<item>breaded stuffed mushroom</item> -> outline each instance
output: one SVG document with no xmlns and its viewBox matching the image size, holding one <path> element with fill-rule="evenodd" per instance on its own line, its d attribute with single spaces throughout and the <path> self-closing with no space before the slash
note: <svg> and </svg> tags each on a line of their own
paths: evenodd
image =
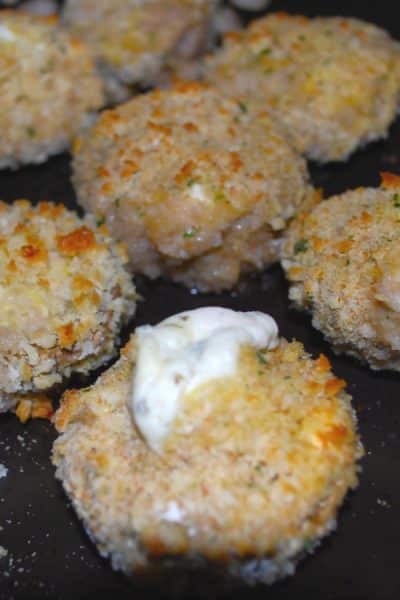
<svg viewBox="0 0 400 600">
<path fill-rule="evenodd" d="M 289 230 L 282 254 L 282 262 L 290 282 L 290 297 L 296 308 L 308 310 L 312 315 L 313 325 L 321 331 L 337 352 L 343 352 L 366 362 L 374 369 L 391 369 L 400 371 L 400 177 L 384 173 L 382 186 L 378 188 L 360 188 L 329 199 L 319 204 L 296 220 Z"/>
<path fill-rule="evenodd" d="M 322 162 L 344 160 L 358 147 L 387 135 L 388 128 L 398 112 L 400 96 L 400 44 L 392 39 L 388 33 L 374 25 L 355 19 L 335 17 L 309 19 L 305 17 L 278 13 L 256 20 L 245 31 L 227 34 L 222 49 L 209 58 L 205 67 L 205 79 L 226 93 L 274 110 L 274 116 L 286 126 L 298 150 L 314 160 Z"/>
<path fill-rule="evenodd" d="M 242 272 L 259 270 L 277 260 L 279 241 L 288 222 L 311 192 L 305 162 L 291 147 L 284 136 L 266 113 L 253 114 L 243 103 L 223 98 L 217 91 L 195 83 L 186 83 L 164 91 L 155 91 L 102 114 L 98 122 L 74 145 L 73 180 L 80 204 L 106 221 L 115 237 L 127 242 L 132 270 L 153 278 L 163 276 L 203 291 L 219 291 L 232 288 Z"/>
<path fill-rule="evenodd" d="M 68 148 L 72 139 L 83 125 L 87 125 L 93 114 L 103 103 L 102 83 L 96 72 L 92 59 L 86 47 L 57 26 L 56 17 L 39 17 L 16 11 L 0 10 L 0 168 L 14 168 L 26 163 L 41 163 L 50 156 Z"/>
<path fill-rule="evenodd" d="M 357 460 L 362 453 L 349 396 L 344 391 L 345 382 L 333 376 L 325 356 L 313 361 L 299 343 L 278 339 L 276 322 L 264 313 L 240 313 L 212 306 L 175 315 L 153 327 L 139 327 L 117 363 L 89 389 L 67 391 L 54 421 L 60 434 L 52 451 L 57 474 L 90 536 L 103 556 L 110 558 L 114 568 L 134 577 L 134 581 L 168 579 L 168 591 L 180 586 L 185 575 L 190 574 L 190 592 L 196 594 L 202 583 L 212 582 L 214 592 L 220 582 L 248 584 L 271 583 L 294 572 L 296 561 L 317 546 L 322 536 L 334 529 L 337 511 L 347 491 L 357 485 Z"/>
<path fill-rule="evenodd" d="M 1 281 L 0 342 L 0 412 L 15 407 L 19 402 L 41 394 L 74 372 L 85 374 L 103 364 L 115 354 L 120 328 L 134 313 L 136 296 L 133 284 L 126 268 L 127 257 L 125 249 L 111 239 L 105 227 L 97 227 L 92 217 L 81 218 L 61 205 L 42 203 L 34 207 L 26 200 L 20 200 L 11 205 L 0 203 L 0 277 Z"/>
<path fill-rule="evenodd" d="M 62 15 L 63 23 L 74 35 L 87 42 L 97 60 L 111 99 L 119 87 L 122 94 L 124 85 L 140 84 L 146 86 L 160 83 L 167 72 L 195 59 L 211 47 L 213 36 L 212 24 L 215 10 L 216 0 L 67 0 L 64 5 Z"/>
</svg>

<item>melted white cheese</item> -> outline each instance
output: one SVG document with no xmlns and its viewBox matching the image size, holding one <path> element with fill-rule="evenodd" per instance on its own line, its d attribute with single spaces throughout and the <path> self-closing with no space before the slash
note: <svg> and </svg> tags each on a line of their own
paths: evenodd
<svg viewBox="0 0 400 600">
<path fill-rule="evenodd" d="M 209 203 L 210 199 L 207 195 L 205 191 L 204 186 L 198 183 L 195 183 L 190 187 L 189 191 L 189 195 L 194 199 L 199 201 L 200 202 L 205 203 Z"/>
<path fill-rule="evenodd" d="M 14 41 L 16 38 L 15 34 L 5 25 L 4 24 L 0 24 L 0 41 Z"/>
<path fill-rule="evenodd" d="M 260 312 L 238 312 L 218 307 L 207 307 L 181 313 L 165 320 L 154 327 L 148 325 L 137 328 L 136 333 L 138 353 L 133 379 L 133 391 L 129 407 L 137 426 L 150 447 L 157 452 L 162 452 L 164 440 L 171 430 L 175 419 L 179 413 L 184 395 L 200 385 L 212 379 L 235 375 L 240 346 L 247 344 L 254 347 L 272 349 L 278 345 L 278 327 L 273 318 Z"/>
</svg>

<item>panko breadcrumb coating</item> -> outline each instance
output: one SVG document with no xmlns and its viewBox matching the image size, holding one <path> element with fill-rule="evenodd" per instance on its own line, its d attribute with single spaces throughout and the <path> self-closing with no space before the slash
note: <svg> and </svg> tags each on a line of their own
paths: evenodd
<svg viewBox="0 0 400 600">
<path fill-rule="evenodd" d="M 288 233 L 282 256 L 282 262 L 291 283 L 290 298 L 298 309 L 305 309 L 311 313 L 313 325 L 321 331 L 337 352 L 343 352 L 366 362 L 374 369 L 391 369 L 400 371 L 400 177 L 384 173 L 382 186 L 378 188 L 360 188 L 332 198 L 319 204 L 311 211 L 300 216 L 293 224 Z"/>
<path fill-rule="evenodd" d="M 235 376 L 210 381 L 196 388 L 184 399 L 185 410 L 178 418 L 162 455 L 152 451 L 137 431 L 127 408 L 136 353 L 135 336 L 122 353 L 122 358 L 89 389 L 67 391 L 54 421 L 61 435 L 55 442 L 53 456 L 56 472 L 91 538 L 103 556 L 111 558 L 113 568 L 133 576 L 135 583 L 147 575 L 152 583 L 159 576 L 168 578 L 168 591 L 179 585 L 182 577 L 189 572 L 190 593 L 196 595 L 199 588 L 211 579 L 213 592 L 222 580 L 251 584 L 261 582 L 269 584 L 282 577 L 293 574 L 297 560 L 316 547 L 320 539 L 334 528 L 337 510 L 348 490 L 357 484 L 356 461 L 362 452 L 355 430 L 355 419 L 348 396 L 343 390 L 345 382 L 334 377 L 326 356 L 312 361 L 300 343 L 281 340 L 278 349 L 271 351 L 257 351 L 249 346 L 242 347 Z"/>
<path fill-rule="evenodd" d="M 0 278 L 1 282 L 0 341 L 0 412 L 12 407 L 25 398 L 32 400 L 32 393 L 44 392 L 73 372 L 86 373 L 105 363 L 115 354 L 120 328 L 134 314 L 136 294 L 126 267 L 127 257 L 125 249 L 111 239 L 105 227 L 97 227 L 92 217 L 81 218 L 61 205 L 42 203 L 34 207 L 26 200 L 20 200 L 11 205 L 0 203 Z"/>
<path fill-rule="evenodd" d="M 222 50 L 209 57 L 205 69 L 205 79 L 227 93 L 265 107 L 271 107 L 275 115 L 288 129 L 298 150 L 314 160 L 322 162 L 344 160 L 359 146 L 387 135 L 388 127 L 395 117 L 399 106 L 400 92 L 400 44 L 377 26 L 355 19 L 335 17 L 309 19 L 305 17 L 278 13 L 256 20 L 244 31 L 226 35 Z"/>
<path fill-rule="evenodd" d="M 64 25 L 78 37 L 87 42 L 97 60 L 110 94 L 115 93 L 115 86 L 126 84 L 154 85 L 164 78 L 166 72 L 196 58 L 210 48 L 213 36 L 212 23 L 216 1 L 212 0 L 67 0 L 64 5 L 62 16 Z"/>
<path fill-rule="evenodd" d="M 186 83 L 164 91 L 157 91 L 141 96 L 111 111 L 105 111 L 87 135 L 78 140 L 74 148 L 73 180 L 80 204 L 105 219 L 114 235 L 128 244 L 132 270 L 154 278 L 162 275 L 200 290 L 220 291 L 231 288 L 243 272 L 261 269 L 275 261 L 278 255 L 278 243 L 288 222 L 311 192 L 305 162 L 292 149 L 283 135 L 266 113 L 252 114 L 245 105 L 223 98 L 217 91 L 195 83 Z"/>
<path fill-rule="evenodd" d="M 24 163 L 42 163 L 49 156 L 65 150 L 82 125 L 87 125 L 94 111 L 103 105 L 102 84 L 96 73 L 89 51 L 84 46 L 58 27 L 56 17 L 39 17 L 16 11 L 6 10 L 0 12 L 0 168 L 10 167 L 15 168 Z"/>
</svg>

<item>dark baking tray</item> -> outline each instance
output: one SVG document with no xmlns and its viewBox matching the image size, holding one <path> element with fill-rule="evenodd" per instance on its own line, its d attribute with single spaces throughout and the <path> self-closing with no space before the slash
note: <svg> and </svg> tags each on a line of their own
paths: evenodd
<svg viewBox="0 0 400 600">
<path fill-rule="evenodd" d="M 400 382 L 397 374 L 375 373 L 345 357 L 335 357 L 320 335 L 312 329 L 309 318 L 290 310 L 287 299 L 287 289 L 280 267 L 275 267 L 241 283 L 233 293 L 220 295 L 193 295 L 184 289 L 162 281 L 153 283 L 138 281 L 144 299 L 130 330 L 124 332 L 125 340 L 134 325 L 156 321 L 180 310 L 210 304 L 245 310 L 263 310 L 272 314 L 278 322 L 283 336 L 299 338 L 315 357 L 322 351 L 331 359 L 336 373 L 348 381 L 348 388 L 353 397 L 366 454 L 363 460 L 359 488 L 348 496 L 340 513 L 338 530 L 323 542 L 318 550 L 299 565 L 295 576 L 269 588 L 259 587 L 232 594 L 230 598 L 251 600 L 265 597 L 274 600 L 293 598 L 336 600 L 398 600 L 400 596 L 400 499 L 399 469 L 400 465 Z M 51 423 L 34 420 L 23 427 L 12 414 L 0 416 L 0 460 L 8 469 L 7 477 L 0 479 L 0 544 L 8 549 L 8 556 L 0 561 L 0 595 L 1 599 L 82 598 L 146 598 L 146 593 L 135 591 L 122 575 L 113 572 L 107 561 L 101 559 L 82 528 L 55 478 L 49 455 L 55 433 Z M 361 185 L 377 185 L 380 170 L 400 171 L 400 120 L 392 128 L 388 139 L 359 152 L 346 164 L 322 167 L 311 165 L 312 180 L 330 194 Z M 34 200 L 49 199 L 76 208 L 73 191 L 69 181 L 70 170 L 69 157 L 63 154 L 42 166 L 25 168 L 15 173 L 0 172 L 0 196 L 9 202 L 22 196 Z M 299 1 L 273 3 L 273 8 L 308 14 L 344 14 L 362 17 L 383 26 L 400 39 L 399 8 L 392 2 L 369 3 L 364 2 Z"/>
</svg>

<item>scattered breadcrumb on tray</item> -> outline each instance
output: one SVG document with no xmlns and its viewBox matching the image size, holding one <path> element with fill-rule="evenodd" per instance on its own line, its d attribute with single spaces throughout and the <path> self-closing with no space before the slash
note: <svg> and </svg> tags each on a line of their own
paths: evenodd
<svg viewBox="0 0 400 600">
<path fill-rule="evenodd" d="M 32 418 L 51 419 L 54 411 L 52 401 L 47 396 L 43 395 L 33 395 L 20 400 L 15 410 L 16 415 L 21 422 L 21 423 L 25 423 Z"/>
</svg>

